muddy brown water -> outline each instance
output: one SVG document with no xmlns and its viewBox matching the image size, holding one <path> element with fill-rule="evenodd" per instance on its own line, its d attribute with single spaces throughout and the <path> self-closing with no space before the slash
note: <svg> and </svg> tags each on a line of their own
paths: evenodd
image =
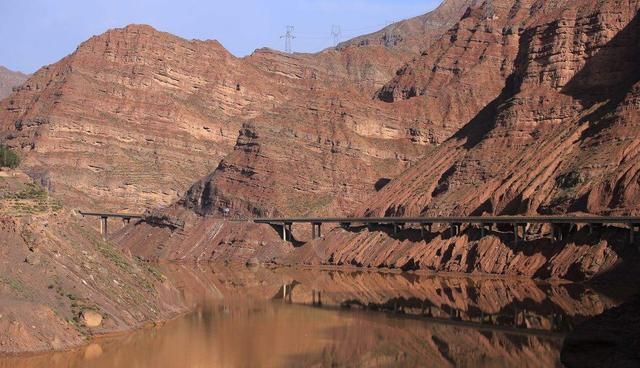
<svg viewBox="0 0 640 368">
<path fill-rule="evenodd" d="M 117 336 L 95 338 L 86 346 L 72 351 L 26 356 L 0 357 L 0 367 L 266 367 L 560 367 L 559 357 L 563 339 L 576 324 L 622 302 L 580 285 L 557 285 L 521 280 L 360 272 L 317 271 L 284 269 L 200 267 L 171 266 L 162 271 L 179 288 L 185 301 L 194 306 L 193 312 L 163 325 Z"/>
</svg>

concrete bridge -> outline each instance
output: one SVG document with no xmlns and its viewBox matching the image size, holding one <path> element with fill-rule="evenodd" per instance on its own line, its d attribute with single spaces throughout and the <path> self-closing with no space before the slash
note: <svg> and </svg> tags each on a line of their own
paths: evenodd
<svg viewBox="0 0 640 368">
<path fill-rule="evenodd" d="M 515 244 L 531 224 L 549 224 L 554 229 L 551 235 L 554 240 L 561 240 L 573 229 L 579 225 L 588 226 L 590 232 L 606 225 L 621 225 L 629 230 L 629 243 L 633 244 L 635 240 L 635 233 L 640 230 L 640 216 L 551 216 L 541 215 L 539 216 L 454 216 L 432 217 L 387 217 L 377 218 L 365 217 L 321 218 L 304 218 L 300 217 L 282 218 L 258 218 L 242 220 L 259 224 L 267 224 L 272 226 L 281 227 L 282 239 L 289 242 L 293 224 L 310 224 L 312 239 L 322 236 L 322 224 L 337 224 L 343 227 L 348 228 L 355 224 L 366 226 L 370 228 L 385 226 L 391 226 L 395 235 L 409 224 L 418 225 L 423 238 L 427 232 L 432 233 L 433 224 L 446 224 L 450 236 L 459 234 L 462 225 L 475 226 L 479 227 L 481 231 L 481 236 L 485 236 L 487 230 L 493 230 L 494 226 L 508 224 L 512 229 Z M 108 233 L 108 219 L 116 218 L 128 223 L 133 219 L 145 219 L 141 214 L 104 213 L 79 211 L 83 217 L 99 217 L 101 221 L 101 233 L 105 238 Z"/>
<path fill-rule="evenodd" d="M 111 218 L 121 219 L 125 223 L 129 223 L 133 219 L 144 219 L 143 215 L 133 214 L 104 213 L 91 212 L 87 212 L 79 211 L 80 215 L 84 217 L 96 217 L 100 218 L 100 222 L 101 232 L 104 238 L 106 238 L 108 234 L 108 219 Z"/>
<path fill-rule="evenodd" d="M 451 236 L 459 234 L 462 225 L 477 226 L 481 231 L 481 236 L 485 236 L 486 230 L 492 230 L 495 225 L 509 225 L 514 235 L 514 241 L 516 245 L 520 237 L 520 229 L 523 234 L 531 224 L 549 224 L 553 229 L 552 236 L 554 240 L 561 240 L 573 229 L 579 225 L 588 226 L 590 232 L 606 225 L 621 225 L 627 228 L 629 233 L 629 242 L 634 244 L 636 231 L 640 230 L 640 216 L 541 216 L 472 216 L 442 217 L 394 217 L 372 218 L 365 217 L 325 218 L 256 218 L 248 221 L 260 224 L 266 224 L 281 227 L 283 240 L 287 241 L 290 236 L 293 224 L 310 224 L 312 238 L 314 239 L 321 236 L 321 228 L 323 224 L 338 224 L 343 227 L 348 228 L 355 224 L 371 227 L 392 226 L 395 235 L 402 229 L 411 224 L 419 226 L 423 239 L 426 232 L 431 233 L 433 224 L 444 224 L 448 227 L 448 231 Z"/>
</svg>

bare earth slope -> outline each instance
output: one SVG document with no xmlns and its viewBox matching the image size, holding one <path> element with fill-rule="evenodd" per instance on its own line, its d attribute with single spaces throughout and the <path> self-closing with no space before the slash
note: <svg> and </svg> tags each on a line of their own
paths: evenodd
<svg viewBox="0 0 640 368">
<path fill-rule="evenodd" d="M 15 72 L 8 69 L 0 65 L 0 100 L 4 99 L 5 97 L 9 96 L 14 88 L 20 86 L 29 76 L 19 72 Z"/>
<path fill-rule="evenodd" d="M 67 349 L 86 343 L 88 337 L 97 334 L 126 331 L 145 324 L 168 319 L 187 310 L 191 306 L 185 303 L 175 286 L 166 281 L 156 268 L 140 261 L 103 240 L 99 234 L 55 199 L 49 197 L 44 190 L 19 171 L 0 171 L 0 353 L 16 353 Z M 103 318 L 99 324 L 87 324 L 82 316 L 89 312 Z"/>
</svg>

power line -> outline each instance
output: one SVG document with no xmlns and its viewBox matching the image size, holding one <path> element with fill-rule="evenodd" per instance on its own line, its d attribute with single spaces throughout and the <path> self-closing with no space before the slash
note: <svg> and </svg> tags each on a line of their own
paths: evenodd
<svg viewBox="0 0 640 368">
<path fill-rule="evenodd" d="M 280 36 L 281 40 L 283 37 L 285 40 L 285 52 L 290 53 L 292 53 L 292 40 L 296 38 L 293 33 L 294 31 L 294 26 L 292 26 L 288 25 L 287 27 L 286 25 L 286 32 L 284 35 Z"/>
</svg>

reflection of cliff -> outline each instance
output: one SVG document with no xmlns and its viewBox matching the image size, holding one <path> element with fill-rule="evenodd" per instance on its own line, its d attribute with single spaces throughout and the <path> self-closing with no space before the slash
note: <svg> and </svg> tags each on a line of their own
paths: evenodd
<svg viewBox="0 0 640 368">
<path fill-rule="evenodd" d="M 530 280 L 478 279 L 462 277 L 447 277 L 351 272 L 301 272 L 290 275 L 296 282 L 290 297 L 293 303 L 311 304 L 320 299 L 324 306 L 358 307 L 367 309 L 476 323 L 480 324 L 538 330 L 566 331 L 575 323 L 582 321 L 584 317 L 597 315 L 614 305 L 612 301 L 583 286 L 574 284 L 568 285 L 540 284 Z"/>
<path fill-rule="evenodd" d="M 640 319 L 637 315 L 640 311 L 640 294 L 636 296 L 619 306 L 589 320 L 581 325 L 565 339 L 562 349 L 562 363 L 568 367 L 640 367 Z"/>
</svg>

